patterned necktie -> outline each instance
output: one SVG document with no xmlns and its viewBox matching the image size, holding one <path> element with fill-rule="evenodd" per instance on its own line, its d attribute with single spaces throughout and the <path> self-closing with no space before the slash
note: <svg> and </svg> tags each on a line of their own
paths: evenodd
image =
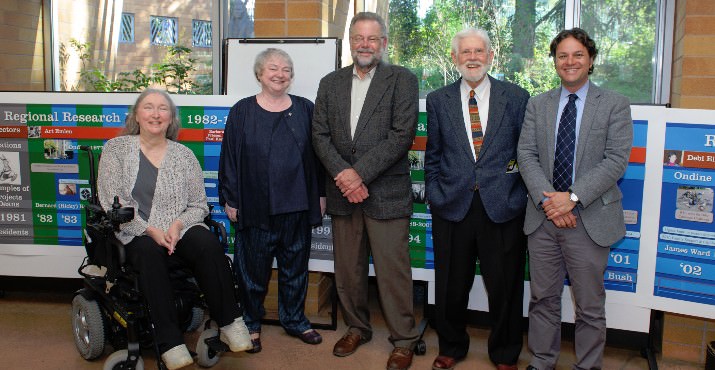
<svg viewBox="0 0 715 370">
<path fill-rule="evenodd" d="M 553 179 L 552 183 L 556 191 L 562 192 L 567 191 L 572 183 L 573 164 L 574 160 L 576 133 L 576 127 L 577 111 L 575 101 L 578 98 L 576 94 L 570 94 L 568 103 L 565 106 L 560 119 L 555 152 Z"/>
<path fill-rule="evenodd" d="M 475 160 L 478 159 L 480 150 L 482 146 L 483 140 L 483 134 L 481 122 L 479 114 L 478 105 L 475 96 L 475 90 L 470 90 L 469 96 L 468 107 L 470 120 L 471 124 L 472 138 L 475 154 Z"/>
</svg>

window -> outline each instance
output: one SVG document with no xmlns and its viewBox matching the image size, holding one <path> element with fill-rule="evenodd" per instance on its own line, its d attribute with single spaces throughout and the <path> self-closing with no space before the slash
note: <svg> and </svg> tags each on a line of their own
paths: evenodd
<svg viewBox="0 0 715 370">
<path fill-rule="evenodd" d="M 596 42 L 599 52 L 591 79 L 600 86 L 617 91 L 629 97 L 632 103 L 650 103 L 653 89 L 654 57 L 656 34 L 656 0 L 581 0 L 581 26 Z"/>
<path fill-rule="evenodd" d="M 213 38 L 219 39 L 222 28 L 219 21 L 219 5 L 229 1 L 244 4 L 244 0 L 207 0 L 175 1 L 153 0 L 111 2 L 118 13 L 106 12 L 106 1 L 82 1 L 83 6 L 76 6 L 77 0 L 50 0 L 55 17 L 47 17 L 52 36 L 47 38 L 52 45 L 47 57 L 48 64 L 52 66 L 53 90 L 60 91 L 108 92 L 113 91 L 138 91 L 150 86 L 166 88 L 171 92 L 198 94 L 219 93 L 221 48 Z M 183 73 L 178 79 L 171 76 L 173 66 L 184 65 L 178 70 Z M 197 33 L 191 28 L 197 19 L 202 25 L 196 29 Z M 174 85 L 181 82 L 180 90 Z M 57 11 L 69 8 L 73 11 Z"/>
<path fill-rule="evenodd" d="M 122 13 L 119 40 L 120 43 L 134 43 L 134 14 L 130 13 Z"/>
<path fill-rule="evenodd" d="M 410 68 L 420 79 L 420 94 L 423 98 L 428 92 L 454 81 L 460 77 L 451 60 L 451 37 L 465 26 L 484 28 L 490 35 L 495 57 L 489 73 L 494 77 L 518 84 L 534 95 L 559 86 L 559 80 L 549 56 L 549 44 L 559 31 L 565 28 L 580 27 L 587 31 L 596 42 L 599 52 L 591 78 L 596 84 L 619 92 L 629 97 L 632 103 L 661 103 L 653 81 L 670 80 L 657 75 L 656 67 L 670 56 L 657 54 L 659 38 L 657 33 L 663 26 L 657 12 L 663 0 L 490 0 L 477 1 L 457 0 L 391 0 L 389 8 L 389 35 L 388 56 L 392 62 Z M 668 65 L 658 70 L 671 73 Z"/>
<path fill-rule="evenodd" d="M 177 28 L 177 18 L 157 16 L 151 16 L 150 23 L 150 30 L 151 44 L 155 45 L 172 46 L 177 44 L 178 35 Z"/>
<path fill-rule="evenodd" d="M 192 20 L 192 45 L 195 47 L 201 47 L 210 48 L 212 45 L 212 25 L 210 21 L 196 20 Z"/>
<path fill-rule="evenodd" d="M 390 4 L 390 29 L 391 41 L 387 51 L 392 62 L 409 67 L 420 79 L 421 97 L 432 91 L 460 78 L 451 58 L 451 40 L 454 34 L 468 25 L 485 29 L 490 35 L 495 57 L 490 72 L 492 76 L 519 84 L 533 94 L 545 91 L 553 87 L 558 81 L 552 62 L 548 56 L 548 46 L 551 39 L 563 26 L 564 10 L 563 0 L 528 1 L 512 0 L 495 0 L 478 2 L 459 0 L 392 0 Z"/>
</svg>

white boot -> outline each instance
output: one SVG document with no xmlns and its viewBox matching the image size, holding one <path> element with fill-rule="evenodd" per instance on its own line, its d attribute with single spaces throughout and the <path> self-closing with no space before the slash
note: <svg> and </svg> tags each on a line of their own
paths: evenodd
<svg viewBox="0 0 715 370">
<path fill-rule="evenodd" d="M 161 356 L 162 360 L 169 370 L 173 370 L 181 368 L 192 364 L 193 360 L 185 344 L 181 344 L 172 348 L 165 352 Z"/>
<path fill-rule="evenodd" d="M 244 322 L 242 317 L 238 317 L 230 324 L 220 328 L 220 340 L 227 344 L 232 352 L 236 352 L 245 351 L 253 348 L 249 332 Z"/>
</svg>

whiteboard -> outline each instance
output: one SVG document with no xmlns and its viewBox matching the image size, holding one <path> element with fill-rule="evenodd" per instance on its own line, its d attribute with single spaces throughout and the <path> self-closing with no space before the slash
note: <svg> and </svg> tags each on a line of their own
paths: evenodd
<svg viewBox="0 0 715 370">
<path fill-rule="evenodd" d="M 226 39 L 224 47 L 224 70 L 226 71 L 224 79 L 224 93 L 241 98 L 254 95 L 260 92 L 260 85 L 256 79 L 253 69 L 256 55 L 268 48 L 280 48 L 289 54 L 294 64 L 294 80 L 288 92 L 315 101 L 320 80 L 326 75 L 338 68 L 340 44 L 338 38 L 299 38 L 277 39 L 255 38 L 241 38 L 239 39 Z"/>
</svg>

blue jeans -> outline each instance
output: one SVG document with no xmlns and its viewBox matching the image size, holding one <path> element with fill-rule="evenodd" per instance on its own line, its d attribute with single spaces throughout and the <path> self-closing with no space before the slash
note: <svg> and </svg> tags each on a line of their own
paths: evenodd
<svg viewBox="0 0 715 370">
<path fill-rule="evenodd" d="M 297 335 L 309 329 L 310 323 L 304 314 L 304 310 L 308 279 L 308 265 L 311 241 L 311 228 L 308 222 L 308 212 L 296 212 L 269 217 L 269 231 L 254 227 L 247 227 L 237 232 L 234 259 L 237 277 L 242 286 L 241 299 L 244 304 L 244 320 L 250 332 L 261 332 L 261 321 L 265 314 L 264 302 L 271 274 L 273 259 L 277 259 L 278 273 L 278 295 L 279 321 L 288 334 Z"/>
</svg>

